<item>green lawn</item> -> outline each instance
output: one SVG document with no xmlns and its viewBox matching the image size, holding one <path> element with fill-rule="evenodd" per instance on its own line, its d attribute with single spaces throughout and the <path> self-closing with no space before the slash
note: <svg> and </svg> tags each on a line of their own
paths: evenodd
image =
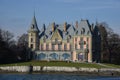
<svg viewBox="0 0 120 80">
<path fill-rule="evenodd" d="M 0 66 L 27 66 L 31 65 L 36 66 L 61 66 L 74 67 L 80 67 L 93 68 L 106 68 L 106 67 L 93 63 L 75 63 L 71 62 L 67 63 L 69 62 L 55 61 L 49 61 L 51 62 L 43 61 L 32 61 L 28 62 L 23 62 L 19 63 L 7 64 L 0 64 Z M 107 63 L 107 65 L 108 65 L 108 64 Z M 119 67 L 120 67 L 120 66 L 119 65 Z"/>
<path fill-rule="evenodd" d="M 111 64 L 105 63 L 104 62 L 105 65 L 117 68 L 120 68 L 120 65 Z"/>
</svg>

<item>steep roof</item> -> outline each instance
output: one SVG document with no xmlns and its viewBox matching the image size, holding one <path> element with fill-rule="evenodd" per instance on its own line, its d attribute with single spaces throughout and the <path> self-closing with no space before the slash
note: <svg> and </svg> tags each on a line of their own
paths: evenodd
<svg viewBox="0 0 120 80">
<path fill-rule="evenodd" d="M 53 31 L 52 30 L 52 24 L 49 24 L 47 28 L 44 30 L 42 27 L 40 34 L 40 38 L 41 38 L 45 36 L 46 36 L 46 39 L 51 39 L 51 38 L 54 33 L 54 31 L 56 31 L 56 29 L 59 33 L 62 39 L 67 39 L 68 36 L 72 36 L 71 37 L 74 35 L 75 31 L 75 29 L 73 25 L 69 24 L 67 24 L 66 29 L 66 31 L 64 31 L 64 24 L 55 24 L 55 28 L 54 26 L 55 30 Z"/>
<path fill-rule="evenodd" d="M 29 31 L 34 31 L 39 33 L 40 32 L 38 28 L 37 23 L 35 16 L 36 15 L 34 15 L 30 26 Z"/>
<path fill-rule="evenodd" d="M 88 21 L 89 20 L 81 20 L 80 24 L 79 22 L 77 29 L 76 27 L 76 33 L 74 34 L 78 35 L 82 35 L 80 34 L 87 35 L 91 35 L 91 27 Z"/>
<path fill-rule="evenodd" d="M 65 40 L 69 37 L 70 38 L 75 35 L 92 35 L 91 30 L 91 26 L 88 21 L 89 20 L 81 20 L 81 22 L 77 25 L 79 26 L 75 28 L 74 25 L 70 24 L 67 24 L 66 27 L 66 31 L 64 31 L 64 24 L 55 24 L 54 26 L 55 30 L 53 32 L 52 29 L 52 24 L 49 24 L 47 28 L 44 24 L 40 32 L 39 38 L 42 39 L 45 37 L 47 39 L 51 39 L 52 36 L 56 30 L 57 30 L 57 31 L 63 40 Z"/>
</svg>

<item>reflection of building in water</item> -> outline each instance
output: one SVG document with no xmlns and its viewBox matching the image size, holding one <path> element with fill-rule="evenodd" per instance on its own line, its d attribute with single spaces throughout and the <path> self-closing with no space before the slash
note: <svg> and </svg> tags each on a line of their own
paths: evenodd
<svg viewBox="0 0 120 80">
<path fill-rule="evenodd" d="M 89 20 L 81 20 L 79 24 L 76 20 L 75 27 L 73 24 L 69 24 L 66 22 L 63 24 L 56 24 L 55 22 L 51 24 L 49 24 L 46 28 L 45 23 L 42 28 L 42 29 L 39 30 L 37 24 L 35 16 L 34 15 L 32 22 L 28 31 L 28 35 L 29 39 L 28 46 L 35 52 L 34 55 L 34 59 L 39 60 L 66 60 L 86 62 L 92 62 L 96 60 L 97 61 L 101 59 L 99 57 L 100 55 L 99 45 L 96 51 L 95 49 L 96 49 L 94 45 L 95 45 L 94 42 L 96 42 L 94 36 L 94 35 L 96 36 L 98 35 L 94 34 L 94 28 L 92 27 L 96 27 L 94 25 L 90 25 L 88 21 Z M 98 43 L 100 43 L 100 40 L 98 40 Z"/>
</svg>

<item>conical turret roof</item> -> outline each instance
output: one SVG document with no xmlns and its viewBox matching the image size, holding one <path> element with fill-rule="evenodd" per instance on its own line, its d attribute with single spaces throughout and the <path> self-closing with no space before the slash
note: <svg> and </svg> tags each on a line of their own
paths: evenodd
<svg viewBox="0 0 120 80">
<path fill-rule="evenodd" d="M 34 15 L 31 23 L 29 31 L 31 31 L 40 32 L 38 28 L 37 23 L 35 16 L 36 15 Z"/>
</svg>

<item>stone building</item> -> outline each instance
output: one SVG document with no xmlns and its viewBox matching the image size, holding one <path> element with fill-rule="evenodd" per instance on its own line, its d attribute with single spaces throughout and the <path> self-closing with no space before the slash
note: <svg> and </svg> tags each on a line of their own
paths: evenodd
<svg viewBox="0 0 120 80">
<path fill-rule="evenodd" d="M 97 44 L 93 42 L 98 39 L 94 38 L 97 36 L 94 34 L 98 34 L 99 33 L 94 33 L 94 28 L 96 25 L 94 27 L 93 23 L 92 25 L 90 25 L 88 20 L 81 20 L 80 22 L 76 21 L 75 24 L 76 25 L 70 24 L 66 22 L 62 24 L 57 24 L 54 22 L 46 27 L 45 23 L 44 25 L 43 23 L 42 29 L 39 30 L 38 27 L 37 22 L 35 16 L 34 16 L 32 20 L 32 22 L 28 31 L 28 44 L 29 48 L 31 48 L 34 52 L 34 59 L 37 60 L 50 60 L 65 61 L 67 60 L 72 61 L 85 62 L 89 62 L 98 61 L 100 56 L 100 51 L 94 49 L 98 49 L 93 45 Z M 100 43 L 100 40 L 98 40 L 98 43 Z"/>
</svg>

